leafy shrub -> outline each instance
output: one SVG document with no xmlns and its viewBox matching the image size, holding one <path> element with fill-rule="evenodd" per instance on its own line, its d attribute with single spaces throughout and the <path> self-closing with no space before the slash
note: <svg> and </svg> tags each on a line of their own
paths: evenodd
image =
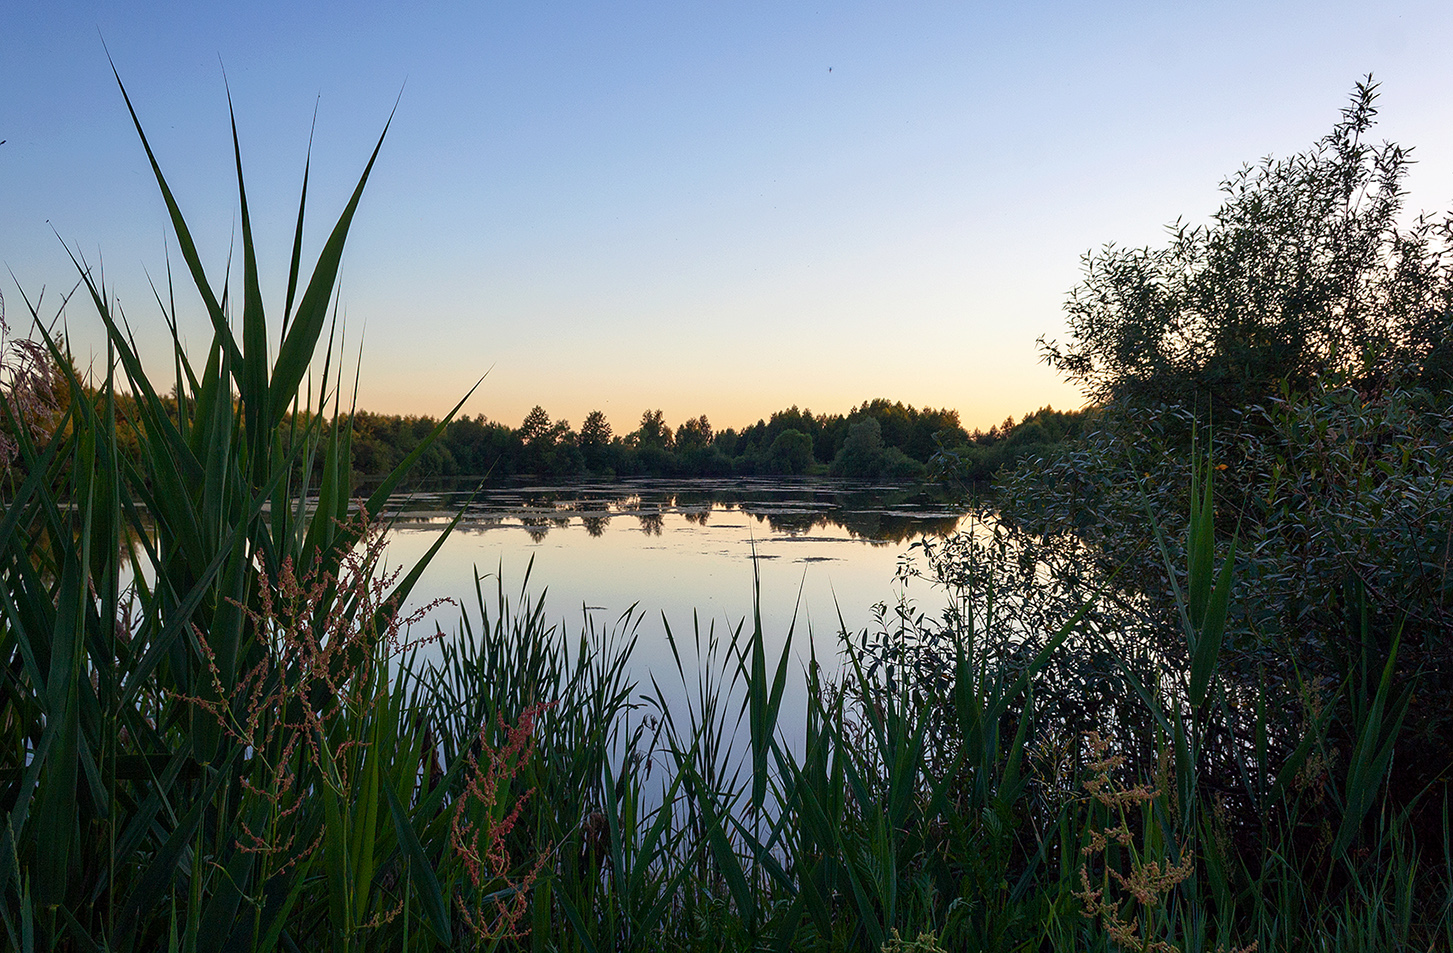
<svg viewBox="0 0 1453 953">
<path fill-rule="evenodd" d="M 1333 373 L 1365 389 L 1404 379 L 1407 369 L 1430 373 L 1449 364 L 1449 303 L 1453 298 L 1453 277 L 1449 257 L 1453 218 L 1421 215 L 1405 226 L 1403 181 L 1411 164 L 1410 150 L 1388 142 L 1376 147 L 1366 141 L 1375 123 L 1377 87 L 1370 79 L 1359 84 L 1333 130 L 1310 149 L 1287 159 L 1267 158 L 1222 182 L 1225 200 L 1208 225 L 1172 224 L 1170 243 L 1160 248 L 1125 249 L 1111 245 L 1084 258 L 1084 278 L 1066 303 L 1070 340 L 1064 344 L 1041 340 L 1043 358 L 1100 403 L 1121 399 L 1177 404 L 1217 418 L 1275 395 L 1282 386 L 1303 394 L 1320 378 Z"/>
</svg>

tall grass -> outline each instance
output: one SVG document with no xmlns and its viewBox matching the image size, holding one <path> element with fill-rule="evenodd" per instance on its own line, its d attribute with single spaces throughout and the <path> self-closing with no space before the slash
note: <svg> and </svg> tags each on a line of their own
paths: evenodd
<svg viewBox="0 0 1453 953">
<path fill-rule="evenodd" d="M 82 288 L 108 335 L 105 377 L 83 382 L 32 301 L 27 303 L 63 389 L 43 427 L 10 388 L 0 400 L 19 454 L 0 527 L 0 733 L 0 920 L 11 948 L 95 950 L 773 949 L 870 950 L 1350 950 L 1453 947 L 1453 858 L 1445 800 L 1437 830 L 1418 820 L 1446 789 L 1394 801 L 1386 783 L 1411 691 L 1366 631 L 1343 682 L 1252 690 L 1220 667 L 1226 607 L 1236 596 L 1230 548 L 1216 543 L 1210 461 L 1196 464 L 1178 604 L 1183 650 L 1147 660 L 1127 654 L 1091 600 L 1027 619 L 1000 588 L 987 552 L 954 582 L 961 611 L 939 624 L 905 613 L 875 641 L 843 639 L 837 675 L 826 675 L 809 637 L 764 632 L 759 614 L 731 630 L 667 631 L 675 671 L 633 677 L 639 616 L 554 626 L 528 586 L 480 579 L 457 628 L 426 654 L 410 638 L 405 600 L 427 561 L 392 574 L 382 570 L 379 512 L 414 456 L 364 500 L 350 497 L 348 416 L 341 408 L 331 308 L 342 249 L 378 148 L 308 275 L 301 269 L 304 208 L 300 201 L 283 313 L 271 323 L 264 310 L 235 132 L 242 248 L 241 293 L 211 286 L 159 165 L 151 160 L 185 266 L 214 331 L 200 363 L 181 347 L 170 287 L 156 296 L 174 335 L 173 397 L 157 391 L 107 290 L 78 257 Z M 806 678 L 805 710 L 783 714 L 789 679 Z M 1075 666 L 1086 657 L 1110 661 L 1093 679 Z M 1092 708 L 1088 692 L 1108 683 L 1121 690 Z"/>
</svg>

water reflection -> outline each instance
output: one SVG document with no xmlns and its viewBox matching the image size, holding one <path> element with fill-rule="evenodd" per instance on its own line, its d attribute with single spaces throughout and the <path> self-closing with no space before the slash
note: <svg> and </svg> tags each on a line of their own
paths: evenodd
<svg viewBox="0 0 1453 953">
<path fill-rule="evenodd" d="M 453 535 L 443 542 L 410 598 L 418 602 L 463 595 L 469 605 L 476 590 L 504 592 L 518 606 L 528 576 L 528 590 L 545 598 L 545 618 L 573 633 L 585 624 L 606 624 L 629 610 L 641 621 L 633 671 L 643 686 L 653 672 L 670 672 L 676 663 L 666 632 L 691 642 L 694 633 L 733 632 L 759 617 L 772 658 L 791 641 L 795 672 L 813 660 L 832 668 L 840 628 L 856 633 L 875 625 L 877 603 L 895 604 L 894 573 L 908 545 L 923 535 L 948 534 L 959 528 L 961 511 L 911 488 L 818 481 L 639 481 L 620 484 L 507 487 L 473 495 L 446 487 L 389 501 L 394 524 L 389 556 L 390 564 L 411 565 L 438 543 L 438 534 L 463 507 L 463 517 Z M 460 629 L 458 604 L 440 608 L 423 623 L 424 631 Z M 912 594 L 923 611 L 935 614 L 942 606 L 928 590 L 918 586 Z"/>
<path fill-rule="evenodd" d="M 750 525 L 764 526 L 772 535 L 789 538 L 811 535 L 820 540 L 822 530 L 838 530 L 851 540 L 875 546 L 900 548 L 920 536 L 952 534 L 961 520 L 961 510 L 934 499 L 920 488 L 823 480 L 782 481 L 745 479 L 681 481 L 639 480 L 616 483 L 557 486 L 524 485 L 474 492 L 472 488 L 440 487 L 393 501 L 390 512 L 398 528 L 423 528 L 449 520 L 463 507 L 459 530 L 465 533 L 522 526 L 534 543 L 542 543 L 553 529 L 564 529 L 578 522 L 593 539 L 602 536 L 613 518 L 631 516 L 647 536 L 661 536 L 667 515 L 678 515 L 694 526 L 707 528 L 713 513 L 751 516 Z"/>
<path fill-rule="evenodd" d="M 847 531 L 850 536 L 880 546 L 908 543 L 924 535 L 946 535 L 954 532 L 960 520 L 960 515 L 934 515 L 876 510 L 860 511 L 838 511 L 831 513 L 807 513 L 783 512 L 751 513 L 759 523 L 765 522 L 772 532 L 799 535 L 818 529 L 837 527 Z"/>
<path fill-rule="evenodd" d="M 803 737 L 804 671 L 815 661 L 830 677 L 837 667 L 840 630 L 855 634 L 872 628 L 896 604 L 895 573 L 909 545 L 922 535 L 945 534 L 960 529 L 961 511 L 910 488 L 813 481 L 654 481 L 558 487 L 516 486 L 472 494 L 445 487 L 389 500 L 394 522 L 386 561 L 393 566 L 411 566 L 428 552 L 435 554 L 409 597 L 412 606 L 447 597 L 463 601 L 438 607 L 421 623 L 420 632 L 463 633 L 462 612 L 468 610 L 475 634 L 481 631 L 475 592 L 483 592 L 492 607 L 497 593 L 515 607 L 537 598 L 543 618 L 572 637 L 588 627 L 607 628 L 629 614 L 637 644 L 630 671 L 640 694 L 659 681 L 673 706 L 685 703 L 671 686 L 679 659 L 673 645 L 688 646 L 752 630 L 758 618 L 770 659 L 789 651 L 791 676 L 783 692 L 781 724 L 790 737 Z M 910 596 L 921 611 L 935 616 L 945 607 L 944 594 L 914 582 Z M 441 543 L 439 533 L 464 508 L 457 530 Z"/>
</svg>

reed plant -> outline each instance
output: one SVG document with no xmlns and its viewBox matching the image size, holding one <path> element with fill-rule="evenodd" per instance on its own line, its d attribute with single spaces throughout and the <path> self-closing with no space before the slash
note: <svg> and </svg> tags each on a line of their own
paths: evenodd
<svg viewBox="0 0 1453 953">
<path fill-rule="evenodd" d="M 381 590 L 366 537 L 402 467 L 365 501 L 350 500 L 347 428 L 321 428 L 326 413 L 338 414 L 339 386 L 331 307 L 343 246 L 378 150 L 371 157 L 309 275 L 301 270 L 305 203 L 300 202 L 279 336 L 273 346 L 260 288 L 240 150 L 234 134 L 242 250 L 241 291 L 213 285 L 134 110 L 130 112 L 170 216 L 174 238 L 214 332 L 203 362 L 195 364 L 180 342 L 173 287 L 158 290 L 157 301 L 173 337 L 174 385 L 165 397 L 143 366 L 125 320 L 99 275 L 75 254 L 81 289 L 105 330 L 108 349 L 100 380 L 83 380 L 34 299 L 25 301 L 63 397 L 58 416 L 37 433 L 33 408 L 11 387 L 2 405 L 19 452 L 0 532 L 5 588 L 0 650 L 8 662 L 4 684 L 6 848 L 1 883 L 7 933 L 20 946 L 128 949 L 209 945 L 221 937 L 256 948 L 274 948 L 292 918 L 314 905 L 303 887 L 327 868 L 331 894 L 324 919 L 338 948 L 357 947 L 380 899 L 372 878 L 380 844 L 396 835 L 377 805 L 387 783 L 407 792 L 416 739 L 377 740 L 399 713 L 390 703 L 381 663 L 422 562 Z M 316 395 L 303 387 L 328 330 Z M 136 452 L 122 452 L 122 407 Z M 356 564 L 360 543 L 371 562 Z"/>
<path fill-rule="evenodd" d="M 76 256 L 82 291 L 108 335 L 101 379 L 82 380 L 36 301 L 26 301 L 54 388 L 6 385 L 0 404 L 15 444 L 0 532 L 0 808 L 0 923 L 15 950 L 869 950 L 1424 950 L 1453 948 L 1453 864 L 1446 785 L 1392 797 L 1389 781 L 1417 682 L 1356 612 L 1337 636 L 1351 648 L 1341 677 L 1261 683 L 1227 660 L 1226 621 L 1236 600 L 1237 537 L 1217 527 L 1211 455 L 1188 466 L 1189 512 L 1144 547 L 1124 578 L 1170 580 L 1173 643 L 1140 639 L 1148 613 L 1121 581 L 1045 571 L 1074 550 L 974 534 L 924 549 L 952 599 L 944 617 L 885 611 L 879 630 L 816 645 L 811 631 L 766 632 L 759 613 L 733 627 L 664 625 L 674 671 L 641 672 L 634 657 L 643 620 L 633 608 L 610 622 L 555 623 L 529 581 L 482 574 L 455 630 L 414 638 L 407 598 L 428 561 L 384 570 L 382 506 L 423 447 L 366 498 L 352 495 L 348 413 L 341 405 L 333 302 L 341 252 L 378 149 L 305 277 L 301 201 L 280 322 L 266 319 L 235 132 L 242 261 L 240 292 L 212 286 L 139 121 L 135 121 L 213 339 L 198 362 L 183 349 L 170 285 L 156 296 L 173 335 L 172 395 L 157 389 L 104 283 Z M 804 680 L 802 710 L 789 710 L 789 682 Z"/>
</svg>

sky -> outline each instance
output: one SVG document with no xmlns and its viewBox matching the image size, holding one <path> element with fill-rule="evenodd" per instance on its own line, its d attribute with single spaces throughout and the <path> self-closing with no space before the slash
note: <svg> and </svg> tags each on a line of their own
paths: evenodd
<svg viewBox="0 0 1453 953">
<path fill-rule="evenodd" d="M 704 413 L 717 428 L 742 426 L 790 405 L 836 414 L 874 397 L 958 410 L 971 430 L 1044 406 L 1081 407 L 1083 396 L 1040 362 L 1036 339 L 1064 337 L 1063 300 L 1080 278 L 1083 254 L 1107 245 L 1161 244 L 1172 220 L 1203 221 L 1218 205 L 1218 184 L 1247 161 L 1304 150 L 1330 129 L 1356 81 L 1371 72 L 1381 85 L 1379 136 L 1415 147 L 1409 205 L 1435 211 L 1453 208 L 1453 3 L 1103 2 L 896 3 L 692 2 L 251 3 L 6 0 L 0 15 L 0 284 L 12 325 L 25 319 L 21 288 L 50 314 L 77 277 L 67 247 L 103 270 L 157 375 L 170 375 L 168 337 L 148 280 L 165 281 L 169 247 L 166 212 L 108 63 L 109 50 L 214 278 L 220 285 L 237 222 L 226 89 L 234 102 L 265 295 L 276 328 L 310 130 L 312 157 L 305 259 L 317 253 L 392 112 L 394 117 L 350 235 L 338 294 L 350 361 L 359 361 L 358 406 L 378 412 L 443 415 L 484 375 L 463 411 L 517 426 L 534 404 L 575 424 L 601 408 L 618 433 L 633 429 L 645 408 L 662 408 L 669 424 Z M 105 352 L 94 309 L 72 300 L 63 321 L 81 361 Z M 210 335 L 196 296 L 178 285 L 184 339 L 200 355 Z"/>
</svg>

